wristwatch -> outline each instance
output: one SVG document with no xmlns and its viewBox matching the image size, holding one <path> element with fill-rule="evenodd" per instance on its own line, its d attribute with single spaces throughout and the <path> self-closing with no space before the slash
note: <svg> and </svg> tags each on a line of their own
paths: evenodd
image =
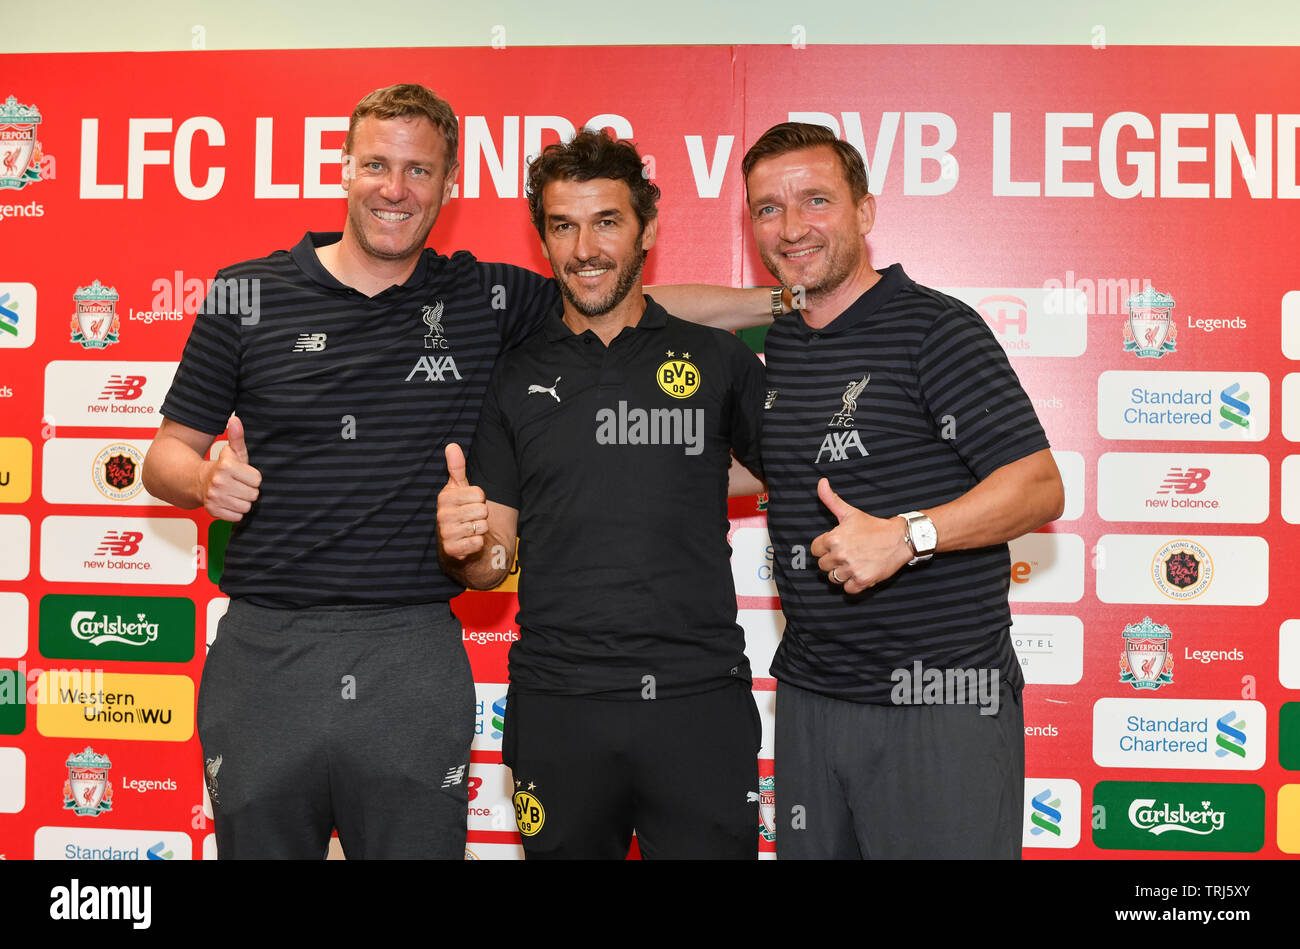
<svg viewBox="0 0 1300 949">
<path fill-rule="evenodd" d="M 770 307 L 771 313 L 774 319 L 778 318 L 783 315 L 784 311 L 783 299 L 784 287 L 779 286 L 770 288 Z"/>
<path fill-rule="evenodd" d="M 930 518 L 917 510 L 897 515 L 905 519 L 906 525 L 905 538 L 914 556 L 908 563 L 909 566 L 931 559 L 937 546 L 937 532 Z"/>
</svg>

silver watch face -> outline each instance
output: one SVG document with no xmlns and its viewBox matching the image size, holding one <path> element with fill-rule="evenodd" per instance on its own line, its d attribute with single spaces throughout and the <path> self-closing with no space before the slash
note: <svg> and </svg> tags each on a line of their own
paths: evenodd
<svg viewBox="0 0 1300 949">
<path fill-rule="evenodd" d="M 909 534 L 914 551 L 918 555 L 932 553 L 937 545 L 937 533 L 931 521 L 928 517 L 912 519 L 909 523 Z"/>
</svg>

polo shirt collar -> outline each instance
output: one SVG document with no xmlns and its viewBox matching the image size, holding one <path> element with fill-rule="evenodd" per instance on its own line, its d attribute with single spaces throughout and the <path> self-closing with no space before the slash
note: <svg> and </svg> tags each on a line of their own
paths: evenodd
<svg viewBox="0 0 1300 949">
<path fill-rule="evenodd" d="M 789 319 L 800 335 L 808 337 L 814 333 L 823 336 L 840 333 L 860 325 L 881 309 L 901 290 L 913 284 L 902 268 L 901 264 L 895 263 L 879 273 L 881 278 L 832 321 L 824 327 L 815 330 L 809 326 L 797 310 L 780 318 Z"/>
<path fill-rule="evenodd" d="M 319 284 L 332 289 L 353 290 L 341 282 L 322 265 L 315 249 L 339 242 L 342 237 L 342 232 L 307 232 L 303 238 L 291 251 L 292 258 L 305 274 Z M 403 288 L 418 288 L 424 284 L 428 271 L 428 253 L 422 251 L 413 272 L 401 286 Z M 389 292 L 390 288 L 378 295 Z"/>
<path fill-rule="evenodd" d="M 582 334 L 575 334 L 563 321 L 563 304 L 561 301 L 547 317 L 544 326 L 545 335 L 548 343 L 580 338 Z M 665 328 L 668 315 L 665 309 L 648 295 L 645 295 L 646 308 L 633 330 L 652 330 Z"/>
</svg>

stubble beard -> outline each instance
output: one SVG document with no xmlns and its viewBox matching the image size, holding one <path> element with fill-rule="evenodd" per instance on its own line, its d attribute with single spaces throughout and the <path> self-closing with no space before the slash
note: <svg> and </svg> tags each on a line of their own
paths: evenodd
<svg viewBox="0 0 1300 949">
<path fill-rule="evenodd" d="M 647 251 L 641 248 L 638 241 L 638 246 L 632 258 L 620 269 L 617 283 L 608 295 L 592 303 L 579 299 L 571 287 L 565 275 L 555 271 L 556 280 L 563 296 L 579 313 L 588 318 L 598 318 L 607 314 L 616 308 L 627 296 L 640 278 L 647 255 Z"/>
<path fill-rule="evenodd" d="M 358 246 L 367 256 L 384 261 L 401 261 L 418 254 L 423 250 L 436 219 L 430 221 L 428 225 L 409 246 L 399 251 L 391 252 L 382 250 L 374 246 L 369 240 L 364 226 L 370 213 L 362 207 L 355 210 L 349 210 L 349 217 Z"/>
<path fill-rule="evenodd" d="M 792 290 L 801 289 L 806 299 L 815 301 L 832 293 L 851 277 L 856 263 L 849 254 L 841 252 L 830 252 L 828 243 L 823 274 L 806 283 L 791 282 L 793 278 L 784 270 L 786 260 L 779 255 L 773 255 L 760 247 L 760 258 L 770 273 L 777 277 L 783 286 Z"/>
</svg>

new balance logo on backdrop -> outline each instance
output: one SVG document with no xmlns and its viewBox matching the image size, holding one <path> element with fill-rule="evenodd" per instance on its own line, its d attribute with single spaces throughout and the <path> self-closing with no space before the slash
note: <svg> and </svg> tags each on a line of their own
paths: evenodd
<svg viewBox="0 0 1300 949">
<path fill-rule="evenodd" d="M 1188 468 L 1184 470 L 1174 466 L 1169 471 L 1156 494 L 1198 494 L 1205 490 L 1207 480 L 1211 472 L 1209 468 Z"/>
<path fill-rule="evenodd" d="M 112 400 L 136 400 L 142 395 L 144 386 L 147 380 L 145 376 L 131 375 L 125 376 L 114 374 L 109 379 L 99 397 L 99 401 Z"/>
<path fill-rule="evenodd" d="M 291 352 L 318 352 L 322 351 L 326 348 L 327 334 L 321 333 L 303 333 L 298 336 L 294 346 Z"/>
<path fill-rule="evenodd" d="M 143 537 L 142 532 L 128 531 L 107 531 L 100 545 L 95 552 L 95 556 L 132 556 L 139 552 L 139 544 Z"/>
</svg>

